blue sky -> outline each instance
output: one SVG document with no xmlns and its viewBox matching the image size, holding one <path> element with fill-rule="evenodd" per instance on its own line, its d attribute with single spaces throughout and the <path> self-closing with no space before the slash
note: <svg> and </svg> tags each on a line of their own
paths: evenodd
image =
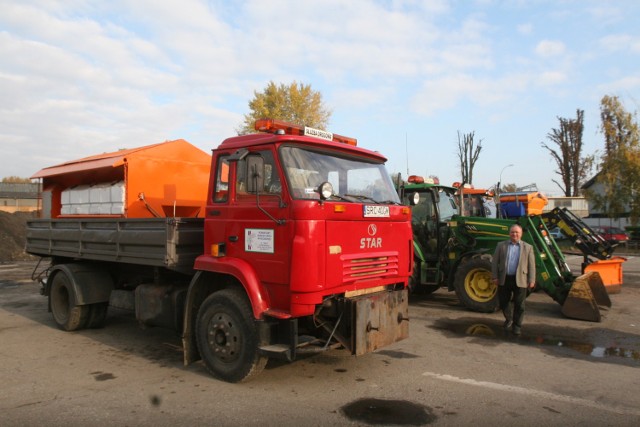
<svg viewBox="0 0 640 427">
<path fill-rule="evenodd" d="M 585 110 L 585 155 L 603 150 L 603 139 L 599 129 L 599 102 L 604 95 L 618 95 L 629 112 L 640 110 L 640 3 L 635 0 L 606 1 L 574 0 L 451 1 L 277 0 L 222 1 L 188 0 L 87 1 L 79 0 L 0 0 L 0 176 L 29 176 L 45 166 L 99 153 L 182 138 L 208 152 L 236 130 L 248 109 L 248 101 L 270 81 L 278 83 L 302 82 L 321 92 L 326 105 L 334 112 L 328 130 L 357 138 L 361 146 L 379 151 L 388 157 L 388 171 L 437 176 L 446 184 L 460 179 L 456 134 L 473 132 L 484 146 L 474 172 L 474 185 L 488 188 L 499 180 L 521 186 L 535 183 L 547 195 L 560 195 L 553 161 L 541 144 L 561 117 L 574 118 L 578 109 Z"/>
</svg>

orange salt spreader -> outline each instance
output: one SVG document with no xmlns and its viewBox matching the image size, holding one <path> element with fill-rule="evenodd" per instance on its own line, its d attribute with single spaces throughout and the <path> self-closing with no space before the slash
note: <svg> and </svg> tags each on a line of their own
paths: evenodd
<svg viewBox="0 0 640 427">
<path fill-rule="evenodd" d="M 182 139 L 87 157 L 42 169 L 33 175 L 31 179 L 42 179 L 42 218 L 110 217 L 140 218 L 161 217 L 193 217 L 204 216 L 205 202 L 208 185 L 211 156 L 188 142 Z"/>
</svg>

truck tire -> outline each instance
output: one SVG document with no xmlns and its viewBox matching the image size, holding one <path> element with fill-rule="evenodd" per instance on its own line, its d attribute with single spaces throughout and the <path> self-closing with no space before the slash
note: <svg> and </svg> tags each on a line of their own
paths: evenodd
<svg viewBox="0 0 640 427">
<path fill-rule="evenodd" d="M 198 349 L 207 369 L 213 376 L 228 382 L 238 382 L 246 380 L 262 371 L 268 359 L 258 353 L 259 340 L 258 333 L 252 310 L 249 302 L 243 291 L 239 289 L 225 289 L 213 293 L 205 300 L 198 312 L 196 327 L 196 334 Z"/>
<path fill-rule="evenodd" d="M 60 329 L 68 331 L 73 331 L 85 328 L 89 313 L 89 306 L 85 305 L 75 305 L 76 297 L 75 291 L 68 276 L 64 271 L 59 271 L 53 278 L 51 289 L 49 295 L 49 302 L 54 320 Z"/>
<path fill-rule="evenodd" d="M 498 306 L 497 286 L 491 281 L 491 260 L 483 258 L 471 258 L 462 262 L 457 269 L 454 280 L 454 287 L 457 297 L 464 306 L 472 311 L 488 313 L 495 312 Z"/>
</svg>

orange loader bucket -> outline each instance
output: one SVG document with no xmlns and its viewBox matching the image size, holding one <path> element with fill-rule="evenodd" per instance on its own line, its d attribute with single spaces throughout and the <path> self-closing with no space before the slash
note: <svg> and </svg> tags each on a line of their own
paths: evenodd
<svg viewBox="0 0 640 427">
<path fill-rule="evenodd" d="M 606 289 L 609 294 L 620 293 L 623 281 L 622 263 L 626 261 L 626 258 L 622 257 L 612 257 L 611 259 L 595 261 L 589 264 L 584 268 L 584 272 L 595 271 L 599 273 Z"/>
<path fill-rule="evenodd" d="M 595 271 L 590 271 L 576 278 L 562 307 L 561 312 L 567 317 L 576 319 L 596 322 L 600 322 L 602 318 L 600 308 L 611 308 L 611 301 L 599 272 Z"/>
</svg>

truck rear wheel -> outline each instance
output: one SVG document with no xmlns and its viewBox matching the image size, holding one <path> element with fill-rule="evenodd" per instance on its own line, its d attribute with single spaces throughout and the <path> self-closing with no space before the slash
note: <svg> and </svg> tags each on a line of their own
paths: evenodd
<svg viewBox="0 0 640 427">
<path fill-rule="evenodd" d="M 207 298 L 199 309 L 196 330 L 197 343 L 200 354 L 208 370 L 213 376 L 229 382 L 241 382 L 262 371 L 268 359 L 258 353 L 258 347 L 259 341 L 257 329 L 249 301 L 240 289 L 225 289 L 212 294 Z"/>
<path fill-rule="evenodd" d="M 85 305 L 76 305 L 76 294 L 69 278 L 66 273 L 59 271 L 53 278 L 49 298 L 50 306 L 54 320 L 59 328 L 68 331 L 74 331 L 85 327 L 89 313 L 89 306 Z"/>
<path fill-rule="evenodd" d="M 481 258 L 472 258 L 459 264 L 454 280 L 454 286 L 455 292 L 461 303 L 466 307 L 471 310 L 479 312 L 492 313 L 497 309 L 498 305 L 497 287 L 491 279 L 491 263 L 489 259 Z"/>
</svg>

